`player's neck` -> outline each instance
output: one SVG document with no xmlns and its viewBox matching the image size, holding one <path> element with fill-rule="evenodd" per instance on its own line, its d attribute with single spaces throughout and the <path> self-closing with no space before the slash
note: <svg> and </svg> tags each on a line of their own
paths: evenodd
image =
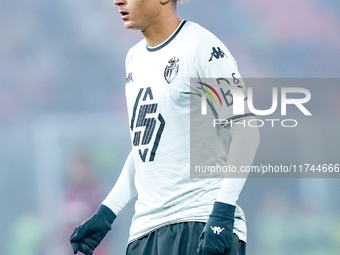
<svg viewBox="0 0 340 255">
<path fill-rule="evenodd" d="M 144 30 L 142 32 L 147 44 L 149 47 L 153 47 L 158 45 L 162 43 L 168 38 L 171 36 L 171 35 L 177 28 L 181 22 L 181 20 L 177 13 L 172 13 L 158 20 Z"/>
</svg>

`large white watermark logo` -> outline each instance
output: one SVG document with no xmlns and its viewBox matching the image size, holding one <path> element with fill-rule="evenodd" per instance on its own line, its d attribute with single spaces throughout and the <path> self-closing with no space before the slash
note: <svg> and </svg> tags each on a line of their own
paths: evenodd
<svg viewBox="0 0 340 255">
<path fill-rule="evenodd" d="M 229 84 L 227 85 L 221 85 L 219 81 L 217 85 L 212 86 L 205 83 L 199 82 L 202 86 L 203 84 L 205 93 L 201 94 L 201 115 L 207 115 L 207 97 L 210 97 L 217 107 L 230 107 L 233 116 L 242 116 L 251 113 L 257 116 L 269 116 L 277 112 L 279 107 L 281 117 L 282 116 L 287 116 L 287 106 L 291 105 L 305 116 L 312 116 L 311 112 L 303 105 L 311 100 L 311 93 L 308 89 L 299 87 L 272 87 L 271 96 L 271 104 L 269 108 L 265 109 L 256 109 L 254 105 L 254 91 L 252 87 L 248 87 L 247 91 L 244 87 L 239 85 L 235 86 Z M 260 119 L 256 118 L 239 120 L 233 122 L 233 118 L 228 119 L 214 119 L 214 127 L 217 125 L 231 125 L 235 124 L 254 127 L 262 127 L 267 123 L 273 127 L 279 123 L 284 127 L 294 127 L 298 125 L 298 121 L 295 119 L 282 119 L 272 118 Z M 215 101 L 215 97 L 219 99 Z"/>
</svg>

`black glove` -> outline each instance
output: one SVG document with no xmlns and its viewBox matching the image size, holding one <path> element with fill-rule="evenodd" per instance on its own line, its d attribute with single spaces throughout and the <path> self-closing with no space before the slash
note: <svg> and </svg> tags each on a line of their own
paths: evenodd
<svg viewBox="0 0 340 255">
<path fill-rule="evenodd" d="M 216 201 L 214 204 L 213 209 L 205 226 L 200 236 L 199 241 L 199 245 L 197 251 L 199 255 L 219 255 L 226 254 L 231 248 L 233 240 L 233 230 L 234 220 L 235 206 L 228 204 Z"/>
<path fill-rule="evenodd" d="M 76 227 L 70 239 L 74 254 L 75 254 L 79 251 L 86 255 L 92 255 L 93 251 L 99 244 L 103 239 L 109 230 L 111 230 L 111 225 L 117 216 L 107 207 L 104 205 L 100 205 L 95 214 L 90 218 L 81 224 Z"/>
</svg>

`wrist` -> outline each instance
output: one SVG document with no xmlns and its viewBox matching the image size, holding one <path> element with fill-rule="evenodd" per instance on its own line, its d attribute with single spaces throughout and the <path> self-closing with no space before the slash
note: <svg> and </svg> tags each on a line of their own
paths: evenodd
<svg viewBox="0 0 340 255">
<path fill-rule="evenodd" d="M 98 207 L 98 208 L 96 212 L 97 214 L 102 216 L 104 218 L 111 224 L 112 224 L 116 217 L 115 213 L 110 209 L 106 206 L 102 204 Z"/>
<path fill-rule="evenodd" d="M 217 201 L 215 201 L 213 207 L 212 212 L 210 216 L 224 218 L 234 218 L 235 211 L 236 207 L 235 206 L 230 204 L 224 203 Z"/>
</svg>

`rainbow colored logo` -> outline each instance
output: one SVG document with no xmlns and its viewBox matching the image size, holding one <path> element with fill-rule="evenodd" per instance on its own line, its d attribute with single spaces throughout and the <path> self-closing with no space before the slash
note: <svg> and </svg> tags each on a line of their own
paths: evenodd
<svg viewBox="0 0 340 255">
<path fill-rule="evenodd" d="M 196 82 L 210 89 L 217 97 L 222 107 L 222 101 L 216 90 L 211 86 L 205 83 L 200 82 Z M 217 104 L 217 103 L 213 95 L 210 91 L 206 89 L 201 87 L 197 87 L 197 88 L 202 90 L 208 94 L 212 99 L 214 102 L 216 106 Z"/>
</svg>

